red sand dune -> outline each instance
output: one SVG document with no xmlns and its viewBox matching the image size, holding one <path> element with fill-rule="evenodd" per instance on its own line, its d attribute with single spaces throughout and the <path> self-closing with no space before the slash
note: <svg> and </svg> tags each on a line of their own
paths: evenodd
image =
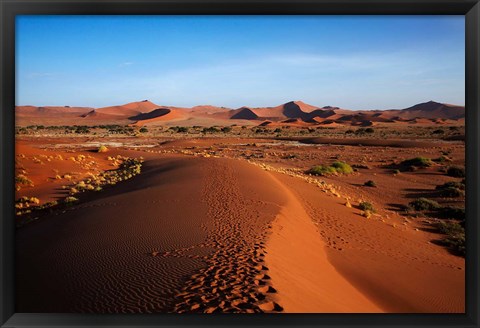
<svg viewBox="0 0 480 328">
<path fill-rule="evenodd" d="M 149 101 L 145 100 L 140 102 L 134 102 L 123 105 L 107 107 L 100 108 L 96 109 L 96 112 L 106 114 L 126 117 L 126 118 L 140 114 L 149 112 L 153 110 L 161 107 Z"/>
<path fill-rule="evenodd" d="M 183 119 L 187 117 L 187 114 L 178 109 L 173 109 L 161 108 L 144 114 L 140 114 L 136 116 L 130 118 L 130 120 L 135 120 L 136 122 L 132 124 L 139 126 L 142 125 L 153 124 L 158 122 L 167 121 L 174 121 Z"/>
<path fill-rule="evenodd" d="M 174 120 L 180 124 L 188 124 L 192 123 L 204 125 L 215 125 L 214 121 L 218 119 L 218 124 L 223 124 L 227 120 L 257 121 L 257 125 L 266 120 L 274 122 L 296 119 L 313 124 L 321 123 L 324 118 L 336 123 L 345 125 L 368 126 L 377 123 L 386 123 L 384 124 L 407 122 L 415 124 L 443 124 L 444 120 L 457 122 L 465 118 L 465 107 L 438 103 L 431 101 L 400 110 L 370 110 L 353 111 L 336 107 L 328 106 L 321 108 L 298 101 L 292 101 L 278 106 L 257 108 L 243 107 L 233 110 L 226 108 L 207 105 L 196 106 L 191 108 L 186 108 L 167 106 L 159 106 L 147 100 L 139 102 L 133 102 L 125 105 L 105 107 L 96 109 L 76 107 L 43 107 L 21 106 L 16 107 L 17 125 L 25 125 L 35 123 L 57 124 L 61 118 L 67 119 L 65 124 L 70 124 L 72 117 L 88 118 L 81 123 L 121 121 L 126 124 L 138 121 L 151 124 L 164 124 L 170 120 Z M 172 114 L 161 119 L 158 110 L 162 108 L 171 110 Z"/>
<path fill-rule="evenodd" d="M 230 311 L 228 303 L 240 305 L 254 312 L 260 309 L 272 310 L 277 303 L 287 312 L 301 313 L 312 312 L 464 312 L 464 260 L 435 245 L 428 245 L 422 234 L 393 228 L 379 220 L 368 220 L 343 204 L 341 199 L 322 193 L 316 186 L 294 177 L 265 171 L 244 161 L 230 159 L 190 157 L 118 150 L 120 154 L 133 157 L 144 156 L 146 160 L 141 175 L 85 199 L 79 204 L 18 230 L 16 239 L 17 307 L 18 312 L 95 312 L 100 313 Z M 217 292 L 225 284 L 229 289 L 224 292 Z M 229 302 L 223 302 L 225 294 L 230 296 Z"/>
</svg>

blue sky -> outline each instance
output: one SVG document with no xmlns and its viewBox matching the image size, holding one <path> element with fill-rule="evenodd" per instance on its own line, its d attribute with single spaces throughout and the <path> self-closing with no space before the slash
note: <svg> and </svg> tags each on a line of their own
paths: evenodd
<svg viewBox="0 0 480 328">
<path fill-rule="evenodd" d="M 160 105 L 189 106 L 208 104 L 237 108 L 241 106 L 273 106 L 292 100 L 301 100 L 317 106 L 329 105 L 352 109 L 373 109 L 404 108 L 428 100 L 464 105 L 465 71 L 464 16 L 18 16 L 16 23 L 16 105 L 63 105 L 100 107 L 148 99 Z"/>
</svg>

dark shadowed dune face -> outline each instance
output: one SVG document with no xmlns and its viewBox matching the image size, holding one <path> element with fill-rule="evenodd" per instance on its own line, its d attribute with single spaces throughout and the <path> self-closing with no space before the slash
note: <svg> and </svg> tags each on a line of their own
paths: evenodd
<svg viewBox="0 0 480 328">
<path fill-rule="evenodd" d="M 147 113 L 142 113 L 135 116 L 129 117 L 130 120 L 142 120 L 151 119 L 163 116 L 171 112 L 171 110 L 167 108 L 159 108 Z"/>
<path fill-rule="evenodd" d="M 261 260 L 256 252 L 260 241 L 264 239 L 266 225 L 273 220 L 284 200 L 269 176 L 261 170 L 245 163 L 232 164 L 231 160 L 175 157 L 147 161 L 140 176 L 117 185 L 81 203 L 18 230 L 16 241 L 17 296 L 16 307 L 18 312 L 136 313 L 169 312 L 185 298 L 178 296 L 184 286 L 195 289 L 199 282 L 191 277 L 202 268 L 216 273 L 208 276 L 212 284 L 227 283 L 230 287 L 241 286 L 247 281 L 246 296 L 256 291 L 254 280 L 259 271 L 254 268 Z M 237 276 L 234 267 L 229 268 L 234 257 L 243 270 L 242 280 Z M 221 297 L 212 295 L 212 302 L 220 306 Z M 211 286 L 202 284 L 204 296 L 210 292 Z"/>
<path fill-rule="evenodd" d="M 259 118 L 252 110 L 246 107 L 242 107 L 244 108 L 240 108 L 235 114 L 230 117 L 232 119 L 239 119 L 254 120 Z"/>
</svg>

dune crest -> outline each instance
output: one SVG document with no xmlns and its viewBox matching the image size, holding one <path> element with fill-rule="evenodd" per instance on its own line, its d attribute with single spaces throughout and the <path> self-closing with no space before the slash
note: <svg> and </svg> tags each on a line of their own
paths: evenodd
<svg viewBox="0 0 480 328">
<path fill-rule="evenodd" d="M 273 222 L 271 234 L 266 245 L 266 265 L 270 268 L 269 273 L 272 278 L 272 283 L 278 290 L 277 299 L 287 313 L 371 313 L 384 312 L 381 308 L 359 291 L 337 271 L 329 261 L 325 249 L 325 245 L 312 221 L 292 192 L 277 180 L 278 186 L 288 199 L 287 203 Z"/>
</svg>

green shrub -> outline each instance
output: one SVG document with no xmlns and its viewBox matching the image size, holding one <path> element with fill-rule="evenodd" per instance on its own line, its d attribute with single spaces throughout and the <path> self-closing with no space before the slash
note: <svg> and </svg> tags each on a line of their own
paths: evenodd
<svg viewBox="0 0 480 328">
<path fill-rule="evenodd" d="M 439 209 L 439 216 L 450 219 L 465 220 L 465 208 L 450 206 L 446 206 Z"/>
<path fill-rule="evenodd" d="M 446 184 L 436 186 L 436 190 L 441 190 L 449 188 L 457 188 L 461 190 L 465 190 L 465 186 L 464 182 L 451 181 L 451 182 L 444 183 Z"/>
<path fill-rule="evenodd" d="M 72 196 L 68 196 L 70 197 L 66 197 L 64 200 L 64 203 L 68 203 L 66 204 L 77 202 L 78 200 L 78 198 Z"/>
<path fill-rule="evenodd" d="M 373 180 L 369 180 L 365 182 L 364 185 L 365 186 L 371 187 L 375 187 L 377 186 L 375 182 Z"/>
<path fill-rule="evenodd" d="M 366 128 L 365 131 L 365 133 L 374 133 L 374 129 L 372 128 Z"/>
<path fill-rule="evenodd" d="M 417 157 L 415 158 L 414 158 L 402 161 L 400 164 L 405 167 L 411 167 L 413 166 L 421 168 L 431 167 L 432 163 L 431 159 L 423 157 Z"/>
<path fill-rule="evenodd" d="M 321 176 L 334 174 L 336 173 L 336 169 L 330 166 L 318 165 L 319 166 L 315 166 L 308 171 L 306 172 L 313 175 L 317 175 Z"/>
<path fill-rule="evenodd" d="M 366 212 L 373 212 L 374 214 L 375 210 L 373 204 L 372 204 L 368 202 L 364 201 L 360 203 L 359 206 L 360 209 Z"/>
<path fill-rule="evenodd" d="M 349 174 L 353 173 L 353 171 L 352 167 L 348 164 L 344 162 L 338 161 L 334 161 L 336 162 L 332 163 L 331 167 L 335 168 L 336 172 L 338 173 Z"/>
<path fill-rule="evenodd" d="M 441 233 L 450 235 L 454 234 L 465 233 L 465 230 L 463 226 L 457 222 L 453 221 L 441 221 L 435 224 L 437 228 Z"/>
<path fill-rule="evenodd" d="M 140 128 L 139 132 L 142 133 L 147 133 L 148 131 L 149 130 L 145 127 L 141 127 L 143 128 Z"/>
<path fill-rule="evenodd" d="M 352 167 L 348 164 L 344 162 L 339 161 L 335 161 L 331 166 L 319 165 L 314 167 L 307 171 L 308 174 L 324 176 L 325 175 L 338 174 L 336 173 L 345 174 L 349 174 L 353 173 L 353 171 Z"/>
<path fill-rule="evenodd" d="M 231 132 L 232 130 L 232 128 L 228 126 L 227 127 L 223 127 L 221 130 L 222 132 L 227 133 Z"/>
<path fill-rule="evenodd" d="M 204 128 L 202 129 L 202 133 L 218 133 L 220 130 L 215 127 L 207 127 L 209 128 Z"/>
<path fill-rule="evenodd" d="M 409 206 L 413 208 L 414 210 L 419 211 L 423 211 L 436 210 L 440 208 L 440 205 L 435 201 L 425 198 L 419 198 L 409 203 Z"/>
<path fill-rule="evenodd" d="M 20 174 L 21 175 L 17 175 L 15 179 L 15 183 L 22 185 L 34 186 L 32 185 L 34 185 L 32 181 L 24 175 Z"/>
<path fill-rule="evenodd" d="M 447 175 L 453 177 L 465 178 L 465 168 L 463 167 L 456 166 L 452 166 L 447 169 Z"/>
<path fill-rule="evenodd" d="M 108 151 L 108 148 L 106 146 L 102 145 L 98 148 L 97 152 L 100 153 L 104 153 Z"/>
<path fill-rule="evenodd" d="M 441 195 L 444 197 L 463 197 L 465 194 L 464 190 L 454 187 L 448 187 L 441 190 Z"/>
<path fill-rule="evenodd" d="M 450 235 L 446 238 L 442 240 L 441 241 L 441 245 L 442 244 L 447 247 L 448 247 L 453 251 L 460 255 L 465 256 L 466 252 L 465 238 L 465 234 L 453 234 L 455 235 Z"/>
</svg>

